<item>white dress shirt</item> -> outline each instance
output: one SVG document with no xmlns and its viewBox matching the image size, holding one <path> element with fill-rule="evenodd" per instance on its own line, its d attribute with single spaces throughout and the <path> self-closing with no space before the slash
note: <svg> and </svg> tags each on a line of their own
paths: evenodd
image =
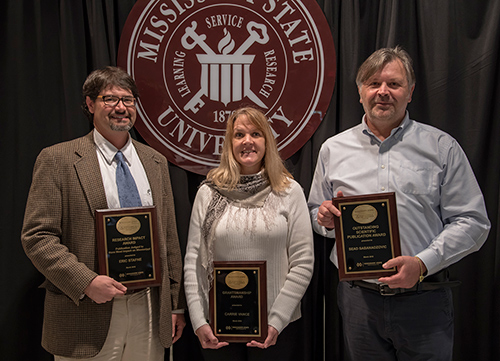
<svg viewBox="0 0 500 361">
<path fill-rule="evenodd" d="M 480 248 L 487 238 L 490 227 L 482 194 L 464 151 L 450 135 L 434 127 L 411 120 L 408 111 L 400 126 L 394 129 L 389 137 L 382 141 L 375 136 L 368 127 L 364 117 L 362 123 L 330 138 L 321 147 L 309 197 L 309 205 L 314 231 L 328 237 L 334 237 L 334 233 L 317 224 L 317 211 L 323 201 L 331 199 L 340 191 L 347 196 L 386 192 L 395 192 L 397 205 L 402 255 L 419 256 L 427 267 L 429 275 L 447 267 Z M 337 254 L 334 246 L 331 256 L 331 261 L 337 265 Z"/>
<path fill-rule="evenodd" d="M 114 209 L 121 208 L 118 193 L 116 182 L 116 174 L 117 162 L 114 158 L 119 149 L 114 146 L 107 140 L 94 128 L 94 140 L 97 147 L 97 154 L 108 205 L 108 209 Z M 135 181 L 141 200 L 143 206 L 148 206 L 153 205 L 151 189 L 143 166 L 129 135 L 129 139 L 124 147 L 120 149 Z"/>
</svg>

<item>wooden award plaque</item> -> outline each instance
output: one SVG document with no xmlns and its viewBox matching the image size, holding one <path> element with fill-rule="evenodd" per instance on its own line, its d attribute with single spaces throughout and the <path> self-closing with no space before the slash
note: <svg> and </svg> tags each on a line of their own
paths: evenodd
<svg viewBox="0 0 500 361">
<path fill-rule="evenodd" d="M 210 292 L 210 323 L 215 335 L 220 341 L 235 342 L 247 342 L 254 340 L 263 343 L 267 336 L 267 300 L 266 261 L 257 261 L 219 262 L 215 261 L 214 266 L 214 280 Z"/>
<path fill-rule="evenodd" d="M 157 286 L 161 285 L 161 270 L 157 233 L 156 206 L 148 206 L 146 207 L 96 210 L 96 236 L 100 274 L 106 275 L 122 283 L 129 289 Z"/>
<path fill-rule="evenodd" d="M 389 276 L 397 272 L 395 268 L 385 269 L 381 266 L 390 259 L 401 255 L 398 221 L 396 207 L 395 192 L 332 198 L 333 205 L 341 211 L 341 217 L 334 217 L 336 241 L 336 248 L 338 257 L 339 279 L 345 281 L 368 279 L 375 279 L 380 277 Z"/>
</svg>

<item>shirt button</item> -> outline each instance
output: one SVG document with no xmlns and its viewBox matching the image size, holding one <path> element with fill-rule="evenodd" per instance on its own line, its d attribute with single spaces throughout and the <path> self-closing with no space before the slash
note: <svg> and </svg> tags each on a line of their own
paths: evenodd
<svg viewBox="0 0 500 361">
<path fill-rule="evenodd" d="M 381 187 L 381 190 L 384 191 L 385 191 L 385 187 Z"/>
<path fill-rule="evenodd" d="M 385 169 L 385 165 L 382 165 L 381 168 L 384 169 Z"/>
</svg>

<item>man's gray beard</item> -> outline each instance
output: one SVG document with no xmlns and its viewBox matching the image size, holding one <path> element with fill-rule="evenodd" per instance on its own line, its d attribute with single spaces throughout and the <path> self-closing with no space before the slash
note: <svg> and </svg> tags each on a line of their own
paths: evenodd
<svg viewBox="0 0 500 361">
<path fill-rule="evenodd" d="M 128 131 L 133 128 L 133 124 L 129 122 L 129 124 L 125 125 L 115 125 L 114 123 L 110 123 L 110 126 L 111 130 L 116 131 Z"/>
</svg>

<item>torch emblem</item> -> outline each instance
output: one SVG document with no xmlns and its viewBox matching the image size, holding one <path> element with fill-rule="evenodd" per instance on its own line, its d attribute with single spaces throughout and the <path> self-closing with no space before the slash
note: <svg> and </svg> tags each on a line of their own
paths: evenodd
<svg viewBox="0 0 500 361">
<path fill-rule="evenodd" d="M 251 89 L 250 67 L 256 55 L 245 55 L 246 51 L 255 43 L 266 44 L 269 40 L 266 26 L 252 21 L 248 23 L 246 28 L 249 34 L 248 38 L 232 53 L 235 47 L 235 43 L 231 36 L 230 32 L 224 29 L 225 36 L 221 39 L 218 45 L 219 54 L 212 50 L 205 42 L 206 34 L 196 34 L 197 22 L 193 21 L 191 26 L 187 26 L 181 40 L 182 45 L 186 50 L 191 50 L 198 46 L 206 53 L 196 55 L 201 66 L 200 89 L 184 106 L 184 110 L 189 110 L 196 114 L 205 103 L 201 96 L 205 96 L 214 101 L 221 101 L 226 107 L 229 102 L 239 101 L 247 97 L 260 107 L 267 109 L 265 104 Z"/>
</svg>

